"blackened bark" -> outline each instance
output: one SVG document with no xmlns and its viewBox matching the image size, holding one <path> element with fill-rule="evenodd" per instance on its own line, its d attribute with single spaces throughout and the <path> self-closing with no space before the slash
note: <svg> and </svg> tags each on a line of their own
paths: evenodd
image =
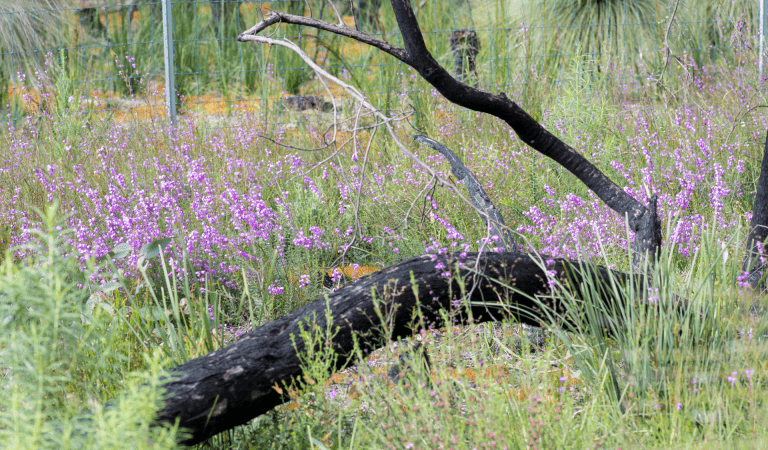
<svg viewBox="0 0 768 450">
<path fill-rule="evenodd" d="M 385 345 L 386 340 L 412 336 L 412 327 L 443 327 L 443 312 L 452 312 L 455 323 L 467 324 L 513 317 L 524 323 L 538 325 L 552 317 L 562 317 L 565 305 L 550 296 L 549 278 L 538 258 L 526 254 L 498 253 L 471 253 L 461 260 L 457 254 L 441 257 L 420 256 L 400 263 L 361 279 L 284 317 L 264 325 L 246 334 L 236 343 L 186 363 L 172 370 L 179 376 L 164 384 L 170 395 L 160 415 L 159 421 L 172 424 L 177 421 L 192 433 L 186 444 L 199 443 L 214 435 L 247 422 L 288 400 L 286 391 L 278 392 L 274 387 L 283 387 L 284 383 L 303 383 L 299 355 L 306 349 L 300 338 L 300 323 L 307 329 L 313 322 L 321 329 L 326 329 L 326 307 L 330 309 L 331 329 L 338 331 L 330 344 L 338 356 L 336 370 L 355 364 L 354 335 L 362 351 L 370 351 Z M 626 300 L 614 295 L 611 283 L 628 283 L 628 276 L 600 267 L 558 258 L 548 270 L 556 272 L 555 278 L 565 286 L 576 286 L 576 297 L 580 285 L 597 285 L 609 312 Z M 453 302 L 463 295 L 456 277 L 463 279 L 470 300 L 455 310 Z M 442 276 L 449 269 L 455 277 Z M 457 268 L 458 261 L 463 261 L 463 267 Z M 532 300 L 540 295 L 541 303 Z M 507 289 L 496 281 L 512 287 Z M 435 268 L 441 262 L 444 268 Z"/>
<path fill-rule="evenodd" d="M 661 236 L 659 221 L 650 219 L 655 214 L 624 191 L 577 151 L 549 132 L 516 103 L 507 97 L 505 93 L 493 94 L 467 85 L 457 80 L 437 62 L 426 47 L 422 34 L 409 0 L 391 0 L 398 25 L 406 48 L 401 49 L 373 36 L 349 28 L 310 18 L 279 13 L 273 13 L 265 19 L 244 32 L 237 39 L 241 41 L 248 41 L 249 35 L 254 35 L 274 24 L 281 22 L 310 26 L 352 38 L 386 52 L 417 70 L 419 74 L 449 101 L 472 110 L 489 114 L 504 120 L 516 133 L 521 140 L 534 149 L 558 163 L 576 176 L 608 206 L 621 216 L 626 218 L 631 229 L 636 232 L 643 228 L 642 235 L 654 239 L 641 239 L 635 243 L 634 249 L 639 258 L 657 253 L 655 236 Z M 649 230 L 645 227 L 658 227 L 658 230 Z"/>
<path fill-rule="evenodd" d="M 646 261 L 651 262 L 655 261 L 658 256 L 661 249 L 662 238 L 661 231 L 661 224 L 657 212 L 657 196 L 653 195 L 649 200 L 648 207 L 643 215 L 639 218 L 633 246 L 633 266 L 636 272 L 642 273 Z"/>
<path fill-rule="evenodd" d="M 746 252 L 743 264 L 743 271 L 749 273 L 747 280 L 752 288 L 764 287 L 765 283 L 761 281 L 763 277 L 765 266 L 760 260 L 760 256 L 765 254 L 764 248 L 766 239 L 768 236 L 768 133 L 767 131 L 764 147 L 764 151 L 754 204 L 753 205 L 753 213 L 750 224 L 750 231 L 747 240 Z"/>
<path fill-rule="evenodd" d="M 273 25 L 280 23 L 303 25 L 331 32 L 343 36 L 349 37 L 379 49 L 393 56 L 404 63 L 409 64 L 405 50 L 392 45 L 381 39 L 343 25 L 339 25 L 308 17 L 292 15 L 274 11 L 271 11 L 269 15 L 263 20 L 241 34 L 237 39 L 243 43 L 249 41 L 249 36 L 255 35 Z"/>
<path fill-rule="evenodd" d="M 460 29 L 452 32 L 449 40 L 449 44 L 454 57 L 454 72 L 457 79 L 461 81 L 466 81 L 468 77 L 473 76 L 475 81 L 474 85 L 476 88 L 479 82 L 479 77 L 476 67 L 475 59 L 480 50 L 480 41 L 475 30 Z M 466 59 L 467 65 L 467 71 L 464 70 L 464 63 Z"/>
<path fill-rule="evenodd" d="M 410 57 L 410 64 L 449 101 L 476 111 L 482 112 L 498 117 L 506 122 L 516 132 L 520 139 L 531 147 L 554 160 L 575 175 L 593 191 L 611 208 L 622 216 L 627 216 L 633 232 L 637 230 L 639 220 L 646 209 L 630 196 L 579 153 L 549 132 L 518 105 L 503 93 L 493 94 L 472 87 L 458 81 L 439 65 L 427 49 L 409 0 L 391 0 L 398 24 L 405 43 L 406 51 Z"/>
</svg>

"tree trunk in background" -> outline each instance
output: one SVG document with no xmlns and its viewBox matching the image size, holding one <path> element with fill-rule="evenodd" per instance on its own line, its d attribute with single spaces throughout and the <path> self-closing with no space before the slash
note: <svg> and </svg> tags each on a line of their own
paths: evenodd
<svg viewBox="0 0 768 450">
<path fill-rule="evenodd" d="M 242 16 L 239 9 L 240 4 L 240 0 L 210 0 L 213 27 L 217 35 L 221 39 L 231 39 L 236 37 L 237 31 L 242 29 Z"/>
<path fill-rule="evenodd" d="M 140 5 L 144 5 L 145 3 L 149 3 L 150 13 L 153 18 L 155 23 L 162 24 L 162 4 L 157 0 L 157 3 L 152 3 L 145 0 L 136 0 L 128 6 L 127 14 L 129 27 L 132 23 L 134 14 L 138 9 Z M 146 17 L 145 20 L 149 20 Z"/>
<path fill-rule="evenodd" d="M 379 0 L 350 0 L 357 30 L 372 34 L 383 33 L 379 21 L 379 13 L 378 13 L 380 5 Z"/>
<path fill-rule="evenodd" d="M 575 286 L 574 296 L 580 297 L 579 286 L 594 285 L 609 311 L 626 300 L 615 296 L 610 283 L 627 284 L 630 277 L 601 267 L 559 258 L 545 271 L 543 262 L 531 255 L 507 253 L 469 253 L 462 259 L 457 254 L 440 257 L 420 256 L 400 263 L 363 278 L 284 317 L 263 325 L 244 335 L 235 343 L 172 369 L 178 376 L 162 386 L 171 394 L 160 414 L 159 421 L 172 424 L 178 420 L 180 426 L 191 431 L 191 436 L 184 444 L 197 444 L 214 435 L 243 424 L 289 400 L 285 385 L 295 383 L 299 386 L 305 382 L 299 357 L 306 349 L 301 337 L 301 323 L 304 330 L 311 330 L 313 323 L 321 330 L 338 330 L 331 339 L 323 335 L 319 342 L 331 346 L 337 358 L 333 370 L 340 370 L 356 363 L 355 340 L 363 354 L 386 345 L 388 340 L 412 336 L 414 329 L 445 326 L 443 318 L 449 316 L 454 324 L 468 324 L 514 317 L 521 322 L 536 325 L 564 315 L 565 305 L 551 296 L 550 282 L 555 280 L 563 286 Z M 443 276 L 444 271 L 450 271 L 454 277 Z M 459 286 L 458 278 L 464 282 L 464 290 Z M 538 295 L 542 303 L 532 300 Z M 458 306 L 454 303 L 467 296 Z M 513 288 L 508 289 L 495 280 Z"/>
<path fill-rule="evenodd" d="M 81 27 L 88 34 L 97 37 L 107 39 L 107 30 L 106 26 L 102 24 L 100 19 L 105 13 L 105 7 L 100 7 L 92 6 L 78 9 L 77 13 Z"/>
<path fill-rule="evenodd" d="M 764 150 L 753 209 L 743 266 L 743 272 L 748 273 L 747 281 L 751 287 L 763 289 L 766 283 L 762 280 L 765 266 L 760 257 L 765 254 L 764 247 L 766 239 L 768 236 L 768 132 L 767 132 L 764 146 Z"/>
</svg>

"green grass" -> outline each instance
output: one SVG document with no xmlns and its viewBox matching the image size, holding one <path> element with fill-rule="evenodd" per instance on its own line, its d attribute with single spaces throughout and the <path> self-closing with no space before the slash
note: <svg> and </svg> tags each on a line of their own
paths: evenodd
<svg viewBox="0 0 768 450">
<path fill-rule="evenodd" d="M 673 3 L 660 0 L 642 0 L 627 8 L 623 1 L 588 2 L 579 0 L 549 0 L 542 2 L 486 0 L 474 3 L 444 0 L 419 6 L 416 11 L 428 45 L 440 63 L 451 68 L 453 58 L 447 42 L 451 31 L 462 28 L 476 29 L 481 42 L 477 68 L 481 87 L 489 88 L 563 79 L 574 55 L 588 55 L 593 76 L 620 69 L 628 75 L 639 72 L 661 73 L 664 62 L 665 39 L 682 64 L 674 62 L 664 70 L 677 74 L 699 70 L 707 64 L 721 69 L 741 57 L 741 50 L 752 38 L 756 13 L 754 2 L 690 2 L 679 5 L 674 25 L 667 34 L 666 25 Z M 87 99 L 97 92 L 113 92 L 126 97 L 147 94 L 147 86 L 163 82 L 162 20 L 159 5 L 139 4 L 137 17 L 129 22 L 126 7 L 98 8 L 98 27 L 81 27 L 77 10 L 68 2 L 51 1 L 44 5 L 49 12 L 32 14 L 5 12 L 32 9 L 26 2 L 3 2 L 0 14 L 4 31 L 0 35 L 4 47 L 34 53 L 34 57 L 19 57 L 17 53 L 0 55 L 0 84 L 9 88 L 21 84 L 15 75 L 20 72 L 40 91 L 52 80 L 34 75 L 43 71 L 47 52 L 64 51 L 68 64 L 62 68 Z M 262 113 L 272 115 L 263 93 L 266 88 L 272 95 L 313 93 L 321 89 L 302 62 L 286 51 L 235 42 L 237 34 L 260 20 L 259 6 L 248 2 L 229 8 L 216 25 L 208 1 L 174 4 L 176 94 L 193 102 L 225 102 L 225 114 L 231 114 L 231 102 L 244 98 L 262 97 Z M 374 49 L 357 47 L 353 42 L 305 28 L 281 26 L 277 34 L 298 41 L 302 47 L 334 73 L 346 71 L 360 88 L 371 95 L 376 106 L 388 109 L 399 104 L 397 97 L 405 87 L 398 76 L 404 68 Z M 400 38 L 390 5 L 384 1 L 378 12 L 381 36 L 400 46 Z M 11 112 L 14 119 L 23 117 L 19 90 L 0 90 L 0 107 Z M 424 85 L 406 86 L 409 100 L 420 112 Z M 323 4 L 310 3 L 313 14 L 335 23 L 333 11 Z M 523 103 L 536 106 L 535 93 L 523 90 Z M 301 13 L 296 3 L 288 5 L 274 4 L 275 9 Z M 134 66 L 129 73 L 119 73 L 128 56 Z M 351 18 L 352 12 L 346 3 L 341 13 Z M 195 109 L 184 104 L 183 114 Z M 275 77 L 266 83 L 264 77 Z"/>
<path fill-rule="evenodd" d="M 103 293 L 79 287 L 88 277 L 78 269 L 74 259 L 65 255 L 67 234 L 56 220 L 56 208 L 51 208 L 42 215 L 48 231 L 35 234 L 36 256 L 21 263 L 14 263 L 10 254 L 6 254 L 2 269 L 0 293 L 3 320 L 0 365 L 3 371 L 1 416 L 4 424 L 0 429 L 0 440 L 5 448 L 105 448 L 123 446 L 126 442 L 151 443 L 157 448 L 174 448 L 179 430 L 149 427 L 162 400 L 161 377 L 168 375 L 162 367 L 167 367 L 161 348 L 137 348 L 137 342 L 125 340 L 135 326 L 146 323 L 143 317 L 128 313 L 116 303 L 106 301 Z M 111 407 L 105 407 L 106 402 L 118 394 Z"/>
<path fill-rule="evenodd" d="M 371 242 L 355 240 L 344 262 L 383 267 L 423 253 L 433 237 L 448 247 L 449 231 L 429 215 L 431 205 L 416 197 L 429 181 L 382 133 L 376 135 L 365 167 L 362 158 L 370 133 L 363 130 L 324 166 L 303 173 L 332 152 L 297 153 L 260 137 L 307 148 L 319 147 L 327 116 L 284 115 L 269 121 L 235 112 L 227 126 L 216 130 L 188 118 L 172 140 L 159 122 L 134 120 L 129 132 L 92 111 L 71 78 L 74 56 L 66 52 L 53 56 L 51 71 L 56 82 L 46 93 L 46 115 L 0 136 L 0 159 L 14 162 L 1 172 L 0 244 L 6 253 L 0 280 L 0 365 L 3 375 L 0 403 L 0 446 L 11 448 L 174 448 L 179 430 L 148 428 L 161 397 L 160 380 L 169 368 L 232 342 L 237 334 L 296 309 L 323 294 L 317 282 L 301 287 L 300 277 L 330 266 L 350 239 L 344 231 L 356 225 L 354 187 L 366 174 L 357 231 Z M 419 365 L 407 375 L 405 386 L 392 386 L 385 374 L 399 354 L 413 352 L 405 343 L 390 343 L 358 365 L 356 373 L 330 374 L 328 354 L 305 355 L 305 370 L 315 383 L 292 393 L 293 402 L 211 440 L 209 448 L 440 448 L 576 448 L 762 448 L 766 441 L 766 337 L 765 297 L 737 286 L 747 221 L 744 214 L 751 211 L 766 124 L 762 110 L 749 108 L 765 102 L 764 89 L 742 65 L 712 78 L 687 79 L 675 69 L 666 73 L 666 88 L 609 73 L 594 74 L 588 55 L 574 55 L 559 69 L 561 84 L 548 84 L 546 76 L 529 73 L 532 83 L 518 92 L 533 114 L 616 181 L 642 198 L 645 169 L 655 164 L 652 186 L 666 203 L 665 248 L 648 286 L 623 287 L 630 303 L 613 311 L 596 300 L 595 286 L 580 286 L 583 302 L 558 289 L 554 292 L 571 302 L 575 332 L 553 327 L 547 345 L 533 353 L 516 350 L 523 331 L 514 323 L 453 328 L 438 336 L 415 327 L 413 340 L 426 342 L 432 363 L 431 373 Z M 151 264 L 145 269 L 126 256 L 113 263 L 81 257 L 70 245 L 85 244 L 66 229 L 87 220 L 100 236 L 109 231 L 94 201 L 67 187 L 86 177 L 99 198 L 122 197 L 128 211 L 139 205 L 137 192 L 158 192 L 159 181 L 180 183 L 180 193 L 202 193 L 183 177 L 196 164 L 205 167 L 210 191 L 233 190 L 243 195 L 258 185 L 267 206 L 277 211 L 285 244 L 281 254 L 276 235 L 230 252 L 211 252 L 211 264 L 240 265 L 242 270 L 221 280 L 169 275 L 171 253 L 156 256 L 152 246 L 139 250 Z M 552 238 L 569 235 L 580 216 L 544 201 L 565 202 L 569 193 L 589 202 L 587 189 L 552 162 L 523 147 L 498 120 L 456 110 L 427 92 L 418 93 L 419 127 L 457 152 L 480 179 L 512 228 L 533 227 L 524 237 L 533 249 L 571 247 Z M 585 257 L 620 270 L 629 270 L 628 237 L 621 221 L 602 209 L 589 214 L 606 218 L 599 239 L 578 235 Z M 370 52 L 348 61 L 350 77 L 374 92 L 399 87 L 388 103 L 399 106 L 399 96 L 425 86 L 391 65 L 371 71 L 354 66 L 387 60 Z M 473 210 L 441 187 L 432 194 L 440 214 L 472 243 L 483 237 L 483 225 Z M 183 247 L 192 231 L 202 232 L 210 217 L 191 219 L 184 235 L 171 220 L 159 222 L 164 236 L 146 237 L 142 245 L 168 235 L 177 267 L 192 269 L 200 253 Z M 702 150 L 711 154 L 706 164 L 729 168 L 720 213 L 711 206 L 716 175 L 683 156 Z M 692 248 L 674 248 L 668 243 L 683 215 L 702 216 L 690 232 L 698 238 Z M 707 174 L 690 193 L 685 211 L 673 211 L 677 196 L 687 191 L 676 176 L 687 170 Z M 321 225 L 328 247 L 308 250 L 292 241 Z M 411 147 L 427 163 L 447 173 L 443 160 L 415 144 Z M 189 92 L 224 81 L 213 74 L 200 85 L 196 74 L 183 82 Z M 536 206 L 552 218 L 552 230 L 536 224 L 529 211 Z M 195 217 L 194 197 L 179 195 L 178 207 L 186 217 Z M 50 187 L 39 174 L 52 164 L 62 169 Z M 262 69 L 280 54 L 255 47 Z M 223 63 L 229 64 L 243 47 L 221 48 Z M 424 21 L 431 27 L 449 27 L 446 17 L 431 15 Z M 334 331 L 309 329 L 303 339 L 325 339 Z M 682 314 L 674 313 L 674 300 L 684 296 L 690 307 Z M 402 124 L 397 131 L 407 143 L 414 129 Z M 277 278 L 285 291 L 273 295 L 269 287 Z M 21 249 L 22 226 L 34 231 Z M 231 241 L 242 231 L 221 226 Z M 182 56 L 181 66 L 196 67 L 192 56 Z M 296 157 L 302 158 L 302 171 L 290 173 Z M 119 191 L 111 191 L 121 176 L 128 180 Z M 299 117 L 302 121 L 293 128 L 280 123 Z M 52 201 L 60 204 L 58 215 L 46 208 Z M 391 27 L 385 8 L 381 9 L 382 24 Z M 406 228 L 400 224 L 415 199 Z M 435 40 L 436 56 L 448 52 Z M 313 194 L 304 177 L 312 182 L 322 197 Z M 219 202 L 213 212 L 228 211 Z M 279 71 L 275 83 L 286 83 Z"/>
</svg>

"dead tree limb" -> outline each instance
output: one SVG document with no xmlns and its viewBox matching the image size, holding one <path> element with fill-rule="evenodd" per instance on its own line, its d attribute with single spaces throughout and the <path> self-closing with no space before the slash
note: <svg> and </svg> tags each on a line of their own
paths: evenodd
<svg viewBox="0 0 768 450">
<path fill-rule="evenodd" d="M 459 255 L 415 257 L 363 278 L 284 317 L 266 324 L 246 334 L 236 343 L 172 369 L 179 376 L 163 385 L 170 395 L 160 415 L 160 421 L 172 424 L 177 422 L 192 433 L 186 444 L 195 444 L 219 433 L 245 423 L 287 401 L 288 396 L 273 388 L 290 382 L 303 383 L 299 355 L 306 350 L 300 338 L 300 323 L 306 330 L 313 320 L 320 329 L 327 329 L 326 308 L 330 309 L 331 329 L 338 330 L 330 344 L 338 357 L 335 369 L 340 370 L 355 363 L 355 337 L 362 351 L 371 351 L 385 345 L 388 340 L 411 336 L 415 327 L 444 327 L 446 318 L 458 324 L 475 323 L 513 317 L 524 323 L 538 325 L 548 317 L 563 317 L 566 305 L 551 296 L 550 279 L 540 258 L 521 253 L 469 253 L 463 260 Z M 610 294 L 612 283 L 628 283 L 628 276 L 595 266 L 558 258 L 547 270 L 556 272 L 555 279 L 565 286 L 580 286 L 587 276 L 591 284 L 606 287 L 603 299 L 611 311 L 625 300 Z M 463 280 L 464 290 L 460 289 L 459 279 Z M 443 276 L 449 270 L 453 276 Z"/>
<path fill-rule="evenodd" d="M 548 131 L 515 102 L 502 93 L 494 94 L 467 85 L 457 80 L 436 61 L 425 45 L 422 34 L 409 0 L 391 0 L 398 25 L 405 45 L 405 49 L 394 46 L 383 40 L 359 31 L 311 18 L 274 12 L 239 36 L 238 41 L 247 41 L 249 35 L 254 35 L 278 23 L 297 24 L 332 32 L 339 35 L 349 37 L 384 51 L 413 68 L 449 101 L 472 110 L 489 114 L 504 120 L 516 133 L 521 140 L 534 149 L 557 162 L 577 177 L 608 206 L 627 220 L 629 226 L 639 237 L 634 244 L 636 267 L 640 267 L 646 255 L 657 255 L 661 245 L 661 225 L 656 214 L 655 201 L 652 197 L 647 208 L 624 191 L 581 154 Z"/>
<path fill-rule="evenodd" d="M 497 235 L 506 251 L 517 251 L 513 236 L 506 225 L 502 214 L 495 206 L 477 178 L 464 164 L 461 160 L 451 149 L 432 139 L 421 135 L 417 135 L 413 138 L 418 142 L 429 146 L 441 153 L 449 163 L 453 174 L 467 189 L 470 198 L 487 228 L 489 236 Z"/>
</svg>

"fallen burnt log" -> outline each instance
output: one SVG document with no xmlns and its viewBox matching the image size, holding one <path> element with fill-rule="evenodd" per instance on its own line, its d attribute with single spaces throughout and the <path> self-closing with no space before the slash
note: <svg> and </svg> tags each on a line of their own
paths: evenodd
<svg viewBox="0 0 768 450">
<path fill-rule="evenodd" d="M 548 268 L 538 256 L 520 253 L 467 253 L 463 259 L 457 254 L 438 257 L 427 255 L 410 259 L 363 278 L 284 317 L 266 324 L 246 334 L 236 343 L 186 363 L 172 370 L 180 375 L 164 385 L 170 395 L 160 415 L 160 422 L 178 424 L 191 432 L 186 444 L 199 443 L 214 435 L 245 423 L 287 401 L 286 390 L 274 389 L 290 383 L 303 383 L 300 356 L 306 349 L 299 336 L 314 324 L 321 329 L 327 329 L 326 316 L 332 319 L 331 330 L 338 330 L 330 342 L 337 356 L 336 371 L 355 364 L 355 340 L 362 351 L 371 351 L 385 345 L 388 340 L 411 336 L 416 328 L 446 326 L 446 320 L 459 324 L 476 323 L 514 317 L 524 323 L 535 325 L 563 316 L 566 306 L 551 293 L 551 283 L 556 281 L 579 297 L 579 285 L 599 286 L 600 297 L 610 311 L 624 302 L 611 292 L 624 292 L 610 287 L 629 282 L 629 276 L 597 266 L 564 259 L 551 260 Z"/>
</svg>

